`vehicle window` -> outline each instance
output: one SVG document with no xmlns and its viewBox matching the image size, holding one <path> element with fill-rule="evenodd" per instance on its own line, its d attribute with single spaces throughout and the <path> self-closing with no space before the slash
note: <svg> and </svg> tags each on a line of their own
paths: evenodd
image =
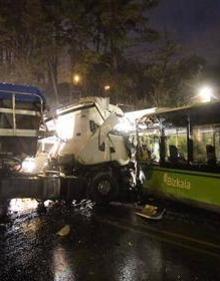
<svg viewBox="0 0 220 281">
<path fill-rule="evenodd" d="M 99 126 L 100 125 L 98 125 L 92 120 L 90 120 L 89 123 L 90 131 L 94 134 L 95 133 Z"/>
<path fill-rule="evenodd" d="M 217 129 L 216 127 L 215 138 L 215 151 L 217 163 L 220 164 L 220 127 L 218 127 Z"/>
<path fill-rule="evenodd" d="M 182 164 L 183 164 L 187 162 L 187 129 L 182 127 L 178 128 L 172 127 L 174 128 L 169 128 L 165 129 L 165 161 L 170 163 L 177 164 L 175 163 Z"/>
<path fill-rule="evenodd" d="M 204 125 L 206 126 L 197 126 L 193 127 L 193 159 L 195 163 L 202 164 L 211 164 L 211 162 L 216 163 L 215 143 L 216 145 L 218 141 L 218 139 L 215 135 L 215 131 L 214 126 L 208 125 Z"/>
<path fill-rule="evenodd" d="M 18 129 L 33 130 L 37 130 L 40 124 L 40 118 L 35 116 L 25 115 L 18 115 L 17 113 L 16 118 L 16 128 Z"/>
<path fill-rule="evenodd" d="M 159 163 L 160 159 L 160 148 L 159 143 L 160 133 L 158 129 L 149 129 L 148 131 L 143 134 L 139 137 L 140 147 L 141 147 L 143 151 L 143 156 L 146 152 L 146 150 L 148 150 L 150 154 L 151 160 L 155 163 Z"/>
<path fill-rule="evenodd" d="M 8 129 L 12 129 L 13 127 L 13 116 L 12 114 L 4 113 L 0 113 L 0 128 Z"/>
</svg>

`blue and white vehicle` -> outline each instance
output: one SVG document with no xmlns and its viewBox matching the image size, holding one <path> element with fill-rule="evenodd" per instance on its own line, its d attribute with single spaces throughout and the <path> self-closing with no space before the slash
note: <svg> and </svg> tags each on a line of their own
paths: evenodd
<svg viewBox="0 0 220 281">
<path fill-rule="evenodd" d="M 37 149 L 37 141 L 42 133 L 43 125 L 43 114 L 45 107 L 45 99 L 41 90 L 35 87 L 23 85 L 4 83 L 0 83 L 0 169 L 7 167 L 19 169 L 22 160 L 28 156 L 30 157 L 35 156 Z"/>
</svg>

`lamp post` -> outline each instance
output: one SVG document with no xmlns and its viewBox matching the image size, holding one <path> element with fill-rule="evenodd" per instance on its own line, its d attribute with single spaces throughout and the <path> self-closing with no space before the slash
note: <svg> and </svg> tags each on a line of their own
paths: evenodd
<svg viewBox="0 0 220 281">
<path fill-rule="evenodd" d="M 74 74 L 73 77 L 73 83 L 74 85 L 78 85 L 81 81 L 81 76 L 78 74 Z"/>
<path fill-rule="evenodd" d="M 80 87 L 82 83 L 82 78 L 80 74 L 77 73 L 73 74 L 72 79 L 72 80 L 74 87 L 73 94 L 77 95 L 76 96 L 75 98 L 81 98 L 81 87 Z"/>
<path fill-rule="evenodd" d="M 104 88 L 105 92 L 109 91 L 111 89 L 110 85 L 105 85 Z"/>
<path fill-rule="evenodd" d="M 104 85 L 103 90 L 104 88 L 104 96 L 106 97 L 110 95 L 108 94 L 111 89 L 111 86 L 109 84 L 105 84 L 107 85 Z"/>
</svg>

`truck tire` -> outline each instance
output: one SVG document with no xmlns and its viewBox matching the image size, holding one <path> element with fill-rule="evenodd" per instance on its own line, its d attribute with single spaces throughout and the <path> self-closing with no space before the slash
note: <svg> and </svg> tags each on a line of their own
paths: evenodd
<svg viewBox="0 0 220 281">
<path fill-rule="evenodd" d="M 108 203 L 117 197 L 119 189 L 118 183 L 114 176 L 109 173 L 105 172 L 100 172 L 93 178 L 90 187 L 89 191 L 91 199 L 97 203 L 98 204 L 106 204 Z"/>
</svg>

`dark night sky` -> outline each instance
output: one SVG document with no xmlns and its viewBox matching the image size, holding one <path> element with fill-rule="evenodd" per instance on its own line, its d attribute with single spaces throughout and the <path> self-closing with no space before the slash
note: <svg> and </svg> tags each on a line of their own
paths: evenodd
<svg viewBox="0 0 220 281">
<path fill-rule="evenodd" d="M 220 63 L 220 0 L 161 0 L 159 6 L 152 11 L 151 21 L 157 30 L 165 30 L 172 33 L 172 36 L 185 46 L 187 50 L 200 55 L 206 59 L 208 64 Z"/>
</svg>

